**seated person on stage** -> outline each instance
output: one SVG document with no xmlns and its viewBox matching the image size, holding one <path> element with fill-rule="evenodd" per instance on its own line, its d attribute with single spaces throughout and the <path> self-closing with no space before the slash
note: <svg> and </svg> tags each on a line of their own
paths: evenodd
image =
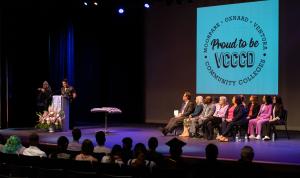
<svg viewBox="0 0 300 178">
<path fill-rule="evenodd" d="M 281 97 L 279 96 L 274 96 L 273 99 L 273 105 L 272 114 L 270 118 L 269 122 L 265 123 L 263 126 L 263 130 L 262 135 L 264 136 L 263 140 L 270 140 L 271 126 L 277 124 L 281 123 L 283 121 L 281 121 L 284 117 L 284 108 Z"/>
<path fill-rule="evenodd" d="M 204 121 L 203 125 L 204 125 L 205 132 L 208 140 L 212 140 L 214 135 L 214 128 L 218 128 L 219 130 L 219 134 L 221 134 L 221 130 L 220 125 L 221 124 L 224 119 L 225 121 L 225 116 L 229 106 L 227 102 L 227 98 L 224 96 L 220 96 L 219 98 L 219 102 L 215 104 L 216 108 L 216 110 L 212 118 L 208 118 L 208 119 Z"/>
<path fill-rule="evenodd" d="M 250 99 L 250 103 L 247 106 L 247 119 L 248 121 L 257 117 L 258 114 L 260 109 L 260 106 L 258 102 L 258 97 L 254 95 L 251 95 L 249 101 Z"/>
<path fill-rule="evenodd" d="M 28 156 L 32 156 L 47 157 L 46 153 L 38 148 L 37 146 L 39 145 L 39 138 L 38 134 L 34 133 L 32 133 L 29 137 L 29 147 L 27 148 L 23 151 L 23 155 Z"/>
<path fill-rule="evenodd" d="M 191 93 L 189 92 L 185 92 L 182 99 L 183 99 L 182 108 L 181 106 L 180 113 L 178 115 L 170 119 L 168 123 L 162 130 L 163 135 L 167 135 L 167 133 L 172 132 L 179 124 L 183 122 L 184 118 L 189 117 L 189 116 L 194 110 L 194 104 L 191 100 Z"/>
<path fill-rule="evenodd" d="M 190 114 L 188 118 L 185 118 L 183 123 L 184 127 L 183 133 L 180 135 L 178 136 L 187 137 L 189 136 L 189 129 L 191 122 L 192 118 L 199 116 L 203 110 L 203 97 L 201 96 L 197 96 L 196 99 L 196 106 L 194 111 L 191 115 Z"/>
<path fill-rule="evenodd" d="M 199 135 L 202 136 L 203 136 L 203 130 L 202 125 L 203 127 L 203 122 L 207 119 L 212 117 L 215 111 L 216 107 L 212 102 L 212 97 L 210 96 L 206 96 L 204 102 L 204 107 L 202 112 L 198 117 L 192 118 L 191 126 L 190 127 L 190 131 L 192 135 L 192 136 L 196 136 L 198 134 L 197 131 L 199 127 Z"/>
<path fill-rule="evenodd" d="M 68 144 L 68 149 L 66 150 L 73 151 L 80 151 L 81 149 L 81 143 L 80 145 L 79 141 L 81 137 L 81 130 L 78 128 L 74 128 L 72 131 L 72 133 L 73 141 Z"/>
<path fill-rule="evenodd" d="M 229 140 L 228 138 L 230 134 L 235 135 L 231 133 L 234 131 L 235 126 L 240 126 L 245 124 L 246 122 L 246 111 L 244 106 L 242 103 L 241 97 L 239 96 L 234 96 L 232 99 L 232 105 L 228 110 L 226 114 L 225 119 L 222 123 L 222 135 L 218 136 L 216 139 L 220 141 L 228 142 Z"/>
<path fill-rule="evenodd" d="M 249 121 L 248 128 L 248 134 L 250 134 L 249 138 L 252 139 L 261 139 L 261 133 L 262 125 L 268 122 L 269 122 L 270 117 L 272 112 L 272 100 L 271 96 L 263 96 L 263 103 L 260 108 L 260 110 L 257 117 L 256 118 Z M 257 135 L 255 138 L 254 129 L 256 129 L 256 133 Z"/>
</svg>

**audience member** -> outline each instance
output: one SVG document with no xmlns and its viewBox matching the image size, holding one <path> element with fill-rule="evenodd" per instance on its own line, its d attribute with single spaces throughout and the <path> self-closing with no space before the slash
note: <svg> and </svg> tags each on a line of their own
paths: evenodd
<svg viewBox="0 0 300 178">
<path fill-rule="evenodd" d="M 150 173 L 152 171 L 153 167 L 157 166 L 155 165 L 157 164 L 152 161 L 150 161 L 146 159 L 147 150 L 144 144 L 142 143 L 137 143 L 134 148 L 134 157 L 133 159 L 129 159 L 127 163 L 128 165 L 134 168 L 145 168 L 149 169 Z"/>
<path fill-rule="evenodd" d="M 66 150 L 75 151 L 80 151 L 81 149 L 81 145 L 79 141 L 81 137 L 81 130 L 78 128 L 74 128 L 72 131 L 72 133 L 73 141 L 68 144 L 68 149 Z"/>
<path fill-rule="evenodd" d="M 146 155 L 146 159 L 150 161 L 151 161 L 155 162 L 159 167 L 162 164 L 163 160 L 163 155 L 160 153 L 156 151 L 156 149 L 158 146 L 158 139 L 155 137 L 151 137 L 150 139 L 149 137 L 148 144 L 148 150 Z"/>
<path fill-rule="evenodd" d="M 99 161 L 94 157 L 92 156 L 94 148 L 94 146 L 91 140 L 87 139 L 85 139 L 82 144 L 81 149 L 81 153 L 75 157 L 75 160 L 84 161 Z"/>
<path fill-rule="evenodd" d="M 180 140 L 175 137 L 176 138 L 174 138 L 170 140 L 166 143 L 169 147 L 169 152 L 170 156 L 165 159 L 165 165 L 163 165 L 167 168 L 174 169 L 178 168 L 182 169 L 186 166 L 185 165 L 182 158 L 182 154 L 183 152 L 182 147 L 186 145 L 186 143 Z"/>
<path fill-rule="evenodd" d="M 57 149 L 53 154 L 52 152 L 49 156 L 49 158 L 56 159 L 70 159 L 71 155 L 67 152 L 67 150 L 69 142 L 68 138 L 64 136 L 60 136 L 57 141 Z"/>
<path fill-rule="evenodd" d="M 3 154 L 4 153 L 15 154 L 23 154 L 23 152 L 25 148 L 22 144 L 20 138 L 14 135 L 13 135 L 9 137 L 6 142 L 2 149 Z"/>
<path fill-rule="evenodd" d="M 46 153 L 38 148 L 39 142 L 39 135 L 35 133 L 31 133 L 33 134 L 30 134 L 29 139 L 29 144 L 30 146 L 23 151 L 23 155 L 30 156 L 34 156 L 47 157 Z"/>
<path fill-rule="evenodd" d="M 127 163 L 128 160 L 133 158 L 132 143 L 133 142 L 131 138 L 130 137 L 126 137 L 122 139 L 123 146 L 122 148 L 123 162 L 126 163 Z"/>
<path fill-rule="evenodd" d="M 102 131 L 96 132 L 96 136 L 95 134 L 96 140 L 98 145 L 94 148 L 94 153 L 100 153 L 109 154 L 111 151 L 111 149 L 105 146 L 106 138 L 105 133 Z"/>
<path fill-rule="evenodd" d="M 123 159 L 122 156 L 122 149 L 121 145 L 115 144 L 117 145 L 114 145 L 112 149 L 110 154 L 108 155 L 106 155 L 102 158 L 101 163 L 109 163 L 118 164 L 120 166 L 124 165 Z"/>
</svg>

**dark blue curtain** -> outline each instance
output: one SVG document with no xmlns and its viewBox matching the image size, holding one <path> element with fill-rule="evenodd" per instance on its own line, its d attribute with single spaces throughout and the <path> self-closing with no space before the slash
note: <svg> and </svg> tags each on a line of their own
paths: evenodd
<svg viewBox="0 0 300 178">
<path fill-rule="evenodd" d="M 50 80 L 54 89 L 55 94 L 59 94 L 60 92 L 61 82 L 64 78 L 68 79 L 70 85 L 74 85 L 75 81 L 74 72 L 75 68 L 74 57 L 74 28 L 72 23 L 70 22 L 69 22 L 65 24 L 67 25 L 63 25 L 59 28 L 50 32 L 49 35 L 49 52 L 50 76 Z"/>
</svg>

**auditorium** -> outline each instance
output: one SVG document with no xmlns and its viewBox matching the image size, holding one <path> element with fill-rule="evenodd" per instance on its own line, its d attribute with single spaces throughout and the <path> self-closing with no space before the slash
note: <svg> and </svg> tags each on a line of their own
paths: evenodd
<svg viewBox="0 0 300 178">
<path fill-rule="evenodd" d="M 296 81 L 300 74 L 298 58 L 300 37 L 299 11 L 300 1 L 268 0 L 15 0 L 0 2 L 0 178 L 51 178 L 55 177 L 70 178 L 96 177 L 103 178 L 125 177 L 130 178 L 163 177 L 230 177 L 234 178 L 255 177 L 270 177 L 275 178 L 300 177 L 300 124 L 298 107 L 300 99 L 300 82 Z"/>
</svg>

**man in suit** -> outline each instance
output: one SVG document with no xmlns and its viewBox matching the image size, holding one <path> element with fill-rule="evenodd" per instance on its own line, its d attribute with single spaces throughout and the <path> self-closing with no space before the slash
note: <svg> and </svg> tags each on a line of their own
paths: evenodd
<svg viewBox="0 0 300 178">
<path fill-rule="evenodd" d="M 168 123 L 162 130 L 163 135 L 167 135 L 167 133 L 172 132 L 179 124 L 183 122 L 184 118 L 190 117 L 188 116 L 193 113 L 195 106 L 193 102 L 191 100 L 191 93 L 189 92 L 185 92 L 182 99 L 183 99 L 183 102 L 180 111 L 180 113 L 176 116 L 170 119 Z"/>
</svg>

